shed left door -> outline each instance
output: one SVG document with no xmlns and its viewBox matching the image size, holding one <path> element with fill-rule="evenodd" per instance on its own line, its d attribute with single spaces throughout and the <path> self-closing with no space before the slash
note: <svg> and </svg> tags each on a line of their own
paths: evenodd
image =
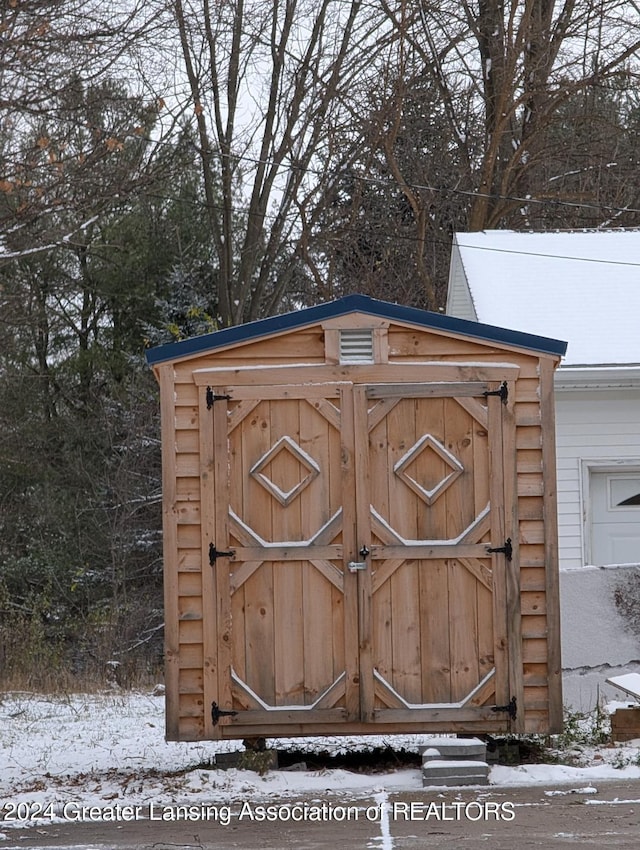
<svg viewBox="0 0 640 850">
<path fill-rule="evenodd" d="M 343 433 L 354 427 L 350 397 L 337 383 L 317 386 L 268 386 L 234 387 L 231 399 L 223 386 L 208 392 L 214 431 L 210 467 L 203 480 L 203 544 L 212 564 L 210 601 L 204 603 L 210 621 L 205 630 L 216 643 L 205 657 L 205 706 L 215 702 L 221 711 L 238 711 L 236 716 L 207 717 L 211 734 L 216 735 L 215 725 L 232 724 L 237 735 L 251 734 L 251 729 L 311 722 L 318 727 L 359 718 L 357 578 L 344 569 L 344 550 L 352 550 L 355 521 L 343 503 L 343 493 L 354 493 L 353 464 L 342 448 L 352 442 Z"/>
</svg>

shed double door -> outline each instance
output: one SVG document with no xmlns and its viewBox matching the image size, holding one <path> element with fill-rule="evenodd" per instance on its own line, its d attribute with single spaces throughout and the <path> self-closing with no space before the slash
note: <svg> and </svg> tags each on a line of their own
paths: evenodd
<svg viewBox="0 0 640 850">
<path fill-rule="evenodd" d="M 506 729 L 511 719 L 493 708 L 508 705 L 520 689 L 518 598 L 511 561 L 500 550 L 513 535 L 512 514 L 504 505 L 514 502 L 514 447 L 510 409 L 497 394 L 500 383 L 469 382 L 405 384 L 339 382 L 284 386 L 272 384 L 209 388 L 212 404 L 212 470 L 203 482 L 204 506 L 212 514 L 203 543 L 210 550 L 213 598 L 205 609 L 206 652 L 205 699 L 234 714 L 213 718 L 219 736 L 417 729 Z"/>
</svg>

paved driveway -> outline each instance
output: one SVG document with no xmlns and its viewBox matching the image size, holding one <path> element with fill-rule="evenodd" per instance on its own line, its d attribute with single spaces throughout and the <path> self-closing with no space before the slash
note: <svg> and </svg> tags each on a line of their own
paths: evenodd
<svg viewBox="0 0 640 850">
<path fill-rule="evenodd" d="M 5 840 L 1 842 L 2 850 L 61 848 L 131 850 L 197 850 L 204 848 L 242 848 L 246 850 L 341 850 L 420 850 L 424 848 L 510 850 L 517 848 L 567 848 L 572 846 L 630 848 L 640 848 L 640 781 L 598 782 L 597 789 L 542 786 L 515 789 L 499 788 L 436 791 L 432 789 L 413 793 L 374 793 L 370 797 L 341 795 L 262 802 L 250 800 L 237 802 L 230 809 L 212 802 L 207 810 L 199 806 L 189 810 L 158 803 L 130 813 L 134 819 L 128 820 L 121 802 L 120 819 L 109 822 L 95 818 L 90 823 L 75 822 L 74 808 L 70 806 L 65 823 L 45 823 L 24 830 L 4 829 Z M 115 819 L 118 803 L 110 805 Z"/>
</svg>

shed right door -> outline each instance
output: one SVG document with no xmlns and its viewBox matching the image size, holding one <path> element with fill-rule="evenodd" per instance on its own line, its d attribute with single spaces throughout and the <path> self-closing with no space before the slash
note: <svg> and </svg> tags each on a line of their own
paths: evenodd
<svg viewBox="0 0 640 850">
<path fill-rule="evenodd" d="M 359 573 L 361 718 L 366 721 L 397 723 L 420 722 L 500 723 L 516 731 L 518 724 L 493 709 L 521 696 L 519 599 L 516 572 L 507 552 L 488 552 L 516 539 L 512 507 L 515 503 L 515 440 L 511 405 L 497 394 L 500 384 L 468 382 L 452 384 L 391 385 L 385 384 L 355 387 L 356 439 L 367 443 L 356 448 L 357 526 L 362 535 L 358 543 L 370 551 L 370 568 Z"/>
</svg>

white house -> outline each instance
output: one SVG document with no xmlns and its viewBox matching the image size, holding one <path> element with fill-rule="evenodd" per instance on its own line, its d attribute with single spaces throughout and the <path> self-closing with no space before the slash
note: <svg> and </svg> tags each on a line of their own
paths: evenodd
<svg viewBox="0 0 640 850">
<path fill-rule="evenodd" d="M 640 230 L 612 231 L 531 232 L 495 231 L 456 234 L 452 251 L 447 309 L 449 315 L 568 341 L 567 354 L 556 375 L 559 552 L 561 576 L 565 702 L 583 710 L 593 705 L 598 695 L 624 697 L 603 684 L 611 674 L 640 669 Z"/>
</svg>

